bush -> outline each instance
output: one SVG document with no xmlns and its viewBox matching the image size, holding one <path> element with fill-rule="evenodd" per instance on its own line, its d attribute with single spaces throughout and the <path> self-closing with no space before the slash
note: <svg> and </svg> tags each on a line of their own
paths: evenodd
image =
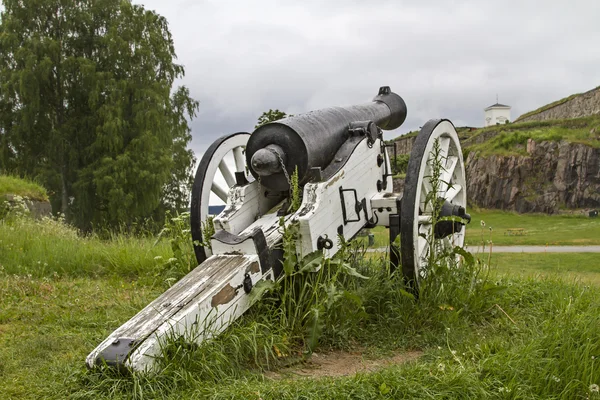
<svg viewBox="0 0 600 400">
<path fill-rule="evenodd" d="M 391 164 L 392 172 L 394 175 L 401 174 L 406 174 L 410 156 L 409 154 L 402 154 L 404 155 L 400 155 L 396 156 L 395 160 L 393 159 L 391 160 Z"/>
</svg>

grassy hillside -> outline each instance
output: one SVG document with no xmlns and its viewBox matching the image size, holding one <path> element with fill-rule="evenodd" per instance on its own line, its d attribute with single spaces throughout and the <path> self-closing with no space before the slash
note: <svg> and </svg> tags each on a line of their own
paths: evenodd
<svg viewBox="0 0 600 400">
<path fill-rule="evenodd" d="M 576 93 L 551 103 L 545 105 L 535 110 L 526 113 L 518 117 L 514 122 L 517 122 L 527 117 L 538 114 L 554 107 L 565 103 L 583 94 L 584 93 Z M 597 88 L 591 90 L 599 89 Z"/>
<path fill-rule="evenodd" d="M 0 175 L 0 197 L 11 194 L 29 198 L 33 200 L 46 201 L 49 199 L 45 188 L 32 181 L 8 175 Z"/>
<path fill-rule="evenodd" d="M 504 155 L 525 155 L 527 142 L 531 138 L 537 142 L 544 141 L 565 141 L 583 144 L 600 149 L 600 116 L 591 116 L 575 119 L 548 121 L 537 121 L 494 126 L 477 130 L 464 144 L 466 151 L 478 151 L 483 155 L 499 154 Z M 475 144 L 478 137 L 484 138 L 492 136 L 481 143 Z"/>
</svg>

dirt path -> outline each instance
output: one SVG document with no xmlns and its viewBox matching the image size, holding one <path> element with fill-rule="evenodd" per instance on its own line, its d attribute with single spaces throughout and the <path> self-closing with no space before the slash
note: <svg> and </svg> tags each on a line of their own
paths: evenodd
<svg viewBox="0 0 600 400">
<path fill-rule="evenodd" d="M 392 365 L 402 364 L 408 362 L 418 359 L 423 353 L 419 351 L 399 352 L 390 357 L 375 359 L 366 359 L 361 351 L 348 352 L 342 351 L 335 351 L 327 353 L 313 353 L 312 357 L 304 363 L 276 371 L 266 372 L 265 376 L 272 379 L 297 379 L 307 377 L 313 378 L 334 377 L 353 375 L 359 372 L 371 372 Z"/>
</svg>

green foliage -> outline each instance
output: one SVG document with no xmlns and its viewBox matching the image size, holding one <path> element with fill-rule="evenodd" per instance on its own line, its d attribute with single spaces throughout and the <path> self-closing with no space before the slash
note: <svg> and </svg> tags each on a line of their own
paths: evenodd
<svg viewBox="0 0 600 400">
<path fill-rule="evenodd" d="M 392 172 L 394 175 L 401 174 L 406 174 L 410 157 L 410 154 L 405 154 L 401 155 L 397 155 L 395 160 L 393 159 L 391 160 L 391 164 Z"/>
<path fill-rule="evenodd" d="M 204 243 L 201 245 L 211 248 L 211 239 L 212 237 L 215 233 L 214 220 L 214 216 L 208 216 L 206 220 L 202 226 L 202 235 Z M 189 216 L 188 219 L 189 221 Z"/>
<path fill-rule="evenodd" d="M 296 166 L 294 171 L 290 178 L 290 206 L 288 212 L 292 213 L 296 211 L 300 208 L 302 200 L 301 196 L 302 194 L 302 189 L 299 184 L 298 171 L 298 167 Z"/>
<path fill-rule="evenodd" d="M 6 195 L 11 194 L 26 197 L 32 200 L 47 201 L 48 197 L 45 188 L 33 181 L 26 179 L 24 179 L 9 175 L 0 175 L 0 198 Z"/>
<path fill-rule="evenodd" d="M 12 224 L 16 221 L 26 218 L 30 217 L 30 211 L 28 206 L 26 202 L 28 198 L 15 195 L 11 201 L 0 198 L 0 219 L 3 223 Z"/>
<path fill-rule="evenodd" d="M 263 125 L 267 123 L 276 121 L 287 117 L 291 117 L 294 115 L 288 115 L 284 112 L 277 109 L 273 110 L 272 108 L 267 111 L 263 112 L 259 118 L 258 117 L 257 125 L 255 125 L 255 129 L 256 129 Z"/>
<path fill-rule="evenodd" d="M 197 266 L 197 261 L 195 257 L 191 236 L 190 221 L 190 212 L 185 212 L 172 217 L 170 211 L 167 211 L 164 227 L 159 234 L 154 245 L 156 245 L 162 240 L 166 240 L 170 245 L 173 256 L 166 260 L 162 260 L 164 268 L 160 275 L 169 275 L 169 278 L 175 281 L 184 276 Z M 214 233 L 214 225 L 213 227 L 213 235 Z M 211 224 L 213 219 L 210 219 Z"/>
<path fill-rule="evenodd" d="M 194 156 L 187 146 L 191 139 L 188 119 L 194 118 L 198 105 L 185 87 L 173 89 L 174 81 L 184 75 L 183 67 L 177 64 L 172 38 L 165 18 L 127 0 L 87 0 L 75 2 L 52 0 L 5 0 L 0 20 L 0 168 L 33 177 L 48 188 L 52 203 L 80 227 L 130 225 L 135 221 L 150 217 L 161 220 L 166 209 L 177 209 L 186 206 Z"/>
</svg>

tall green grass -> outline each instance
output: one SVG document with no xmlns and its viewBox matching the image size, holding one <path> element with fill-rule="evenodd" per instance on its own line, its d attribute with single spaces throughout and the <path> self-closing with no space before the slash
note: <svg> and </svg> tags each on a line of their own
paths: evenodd
<svg viewBox="0 0 600 400">
<path fill-rule="evenodd" d="M 462 267 L 432 259 L 428 276 L 419 286 L 418 301 L 405 285 L 401 276 L 389 272 L 387 258 L 364 258 L 364 250 L 357 244 L 345 244 L 335 260 L 327 260 L 315 254 L 303 259 L 288 257 L 286 279 L 265 291 L 261 300 L 220 336 L 197 345 L 175 337 L 164 348 L 158 373 L 123 376 L 109 370 L 86 371 L 83 360 L 99 341 L 143 307 L 164 289 L 156 284 L 172 274 L 166 265 L 178 265 L 173 280 L 185 272 L 186 264 L 167 263 L 183 242 L 185 220 L 175 216 L 164 239 L 154 246 L 154 240 L 121 235 L 105 240 L 93 236 L 83 237 L 60 221 L 34 221 L 24 218 L 0 221 L 0 376 L 0 392 L 4 398 L 94 399 L 105 398 L 130 399 L 196 398 L 233 399 L 347 399 L 427 398 L 468 399 L 599 399 L 600 370 L 597 365 L 600 354 L 600 301 L 596 289 L 582 284 L 546 278 L 498 278 L 483 260 L 466 255 Z M 372 355 L 415 350 L 423 351 L 423 356 L 414 362 L 386 367 L 378 371 L 340 378 L 272 380 L 263 372 L 295 364 L 301 365 L 314 352 L 358 348 Z"/>
<path fill-rule="evenodd" d="M 28 275 L 38 278 L 62 276 L 69 277 L 120 277 L 132 280 L 141 278 L 170 285 L 190 271 L 196 264 L 187 226 L 186 216 L 169 217 L 164 230 L 158 238 L 120 233 L 89 234 L 85 235 L 66 223 L 63 219 L 46 217 L 40 220 L 31 219 L 17 203 L 4 218 L 0 219 L 0 271 L 6 274 L 23 276 Z"/>
<path fill-rule="evenodd" d="M 124 277 L 134 277 L 147 274 L 152 271 L 161 274 L 162 261 L 171 258 L 172 253 L 166 243 L 160 243 L 154 247 L 152 239 L 117 235 L 108 240 L 100 240 L 93 236 L 83 237 L 76 230 L 61 222 L 50 219 L 39 221 L 26 219 L 7 223 L 0 223 L 0 265 L 4 272 L 10 274 L 25 275 L 30 274 L 36 277 L 50 276 L 54 274 L 65 275 L 72 277 L 117 275 Z"/>
</svg>

